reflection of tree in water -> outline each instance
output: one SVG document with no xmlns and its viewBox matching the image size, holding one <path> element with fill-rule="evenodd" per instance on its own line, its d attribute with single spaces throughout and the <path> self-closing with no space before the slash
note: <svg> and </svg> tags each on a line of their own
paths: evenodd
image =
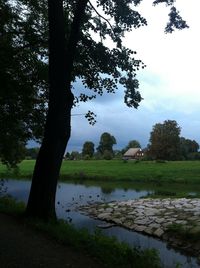
<svg viewBox="0 0 200 268">
<path fill-rule="evenodd" d="M 101 192 L 105 194 L 110 194 L 114 191 L 116 190 L 113 188 L 108 187 L 110 188 L 107 187 L 101 187 Z"/>
</svg>

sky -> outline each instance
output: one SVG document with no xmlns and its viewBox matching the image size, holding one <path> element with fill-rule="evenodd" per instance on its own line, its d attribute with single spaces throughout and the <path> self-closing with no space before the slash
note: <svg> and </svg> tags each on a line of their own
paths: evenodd
<svg viewBox="0 0 200 268">
<path fill-rule="evenodd" d="M 143 148 L 147 146 L 153 126 L 157 123 L 162 123 L 166 120 L 176 120 L 181 129 L 181 136 L 197 141 L 200 145 L 200 122 L 199 118 L 200 102 L 200 76 L 199 72 L 200 54 L 199 50 L 200 46 L 199 30 L 200 20 L 199 14 L 200 6 L 200 0 L 177 0 L 175 5 L 180 12 L 181 16 L 186 20 L 190 28 L 180 31 L 177 30 L 171 34 L 165 34 L 164 29 L 168 19 L 169 8 L 162 4 L 155 7 L 152 6 L 152 0 L 143 0 L 139 8 L 137 8 L 148 21 L 148 25 L 132 31 L 125 36 L 123 43 L 126 46 L 137 52 L 137 57 L 148 66 L 137 73 L 140 84 L 140 90 L 141 94 L 144 99 L 137 110 L 133 108 L 128 108 L 123 101 L 123 88 L 119 88 L 116 94 L 106 94 L 90 102 L 82 104 L 72 110 L 72 134 L 66 151 L 81 151 L 85 141 L 93 141 L 97 148 L 102 132 L 108 132 L 116 138 L 117 143 L 113 149 L 121 149 L 125 147 L 130 140 L 138 140 Z M 78 114 L 85 114 L 89 109 L 97 115 L 97 123 L 93 126 L 89 125 L 83 115 L 75 115 Z M 81 85 L 77 83 L 78 90 L 81 90 Z"/>
</svg>

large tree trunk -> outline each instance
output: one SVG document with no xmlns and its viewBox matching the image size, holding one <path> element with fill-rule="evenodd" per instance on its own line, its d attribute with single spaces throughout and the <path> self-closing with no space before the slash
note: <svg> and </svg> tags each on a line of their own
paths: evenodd
<svg viewBox="0 0 200 268">
<path fill-rule="evenodd" d="M 76 45 L 78 41 L 81 22 L 81 18 L 83 17 L 86 5 L 88 0 L 78 0 L 76 8 L 69 38 L 66 43 L 65 36 L 64 25 L 63 4 L 63 0 L 48 0 L 49 22 L 49 105 L 45 128 L 44 137 L 42 143 L 36 162 L 33 175 L 31 188 L 28 202 L 26 210 L 26 215 L 47 220 L 51 218 L 56 218 L 55 207 L 55 200 L 57 184 L 63 157 L 70 135 L 71 129 L 70 124 L 71 114 L 71 110 L 73 102 L 73 95 L 70 90 L 71 80 L 71 75 L 73 68 L 73 64 Z"/>
</svg>

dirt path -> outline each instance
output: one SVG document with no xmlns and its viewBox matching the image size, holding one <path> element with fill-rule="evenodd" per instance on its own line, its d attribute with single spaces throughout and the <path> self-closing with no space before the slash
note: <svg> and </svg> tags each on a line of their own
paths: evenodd
<svg viewBox="0 0 200 268">
<path fill-rule="evenodd" d="M 76 251 L 68 246 L 64 246 L 59 244 L 42 234 L 35 231 L 31 229 L 20 221 L 10 216 L 5 215 L 0 213 L 0 268 L 44 268 L 81 268 L 79 267 L 96 268 L 103 266 L 97 263 L 92 259 L 84 253 Z"/>
</svg>

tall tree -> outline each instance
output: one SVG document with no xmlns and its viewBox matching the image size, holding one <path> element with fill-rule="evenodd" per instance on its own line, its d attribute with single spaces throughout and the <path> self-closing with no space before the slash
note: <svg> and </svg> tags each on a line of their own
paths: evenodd
<svg viewBox="0 0 200 268">
<path fill-rule="evenodd" d="M 56 190 L 61 164 L 68 140 L 69 140 L 71 131 L 71 126 L 70 122 L 71 118 L 71 111 L 74 98 L 71 89 L 71 83 L 76 46 L 79 39 L 81 24 L 88 0 L 84 0 L 78 1 L 75 8 L 73 21 L 71 24 L 71 29 L 67 44 L 66 43 L 65 34 L 63 4 L 62 0 L 48 0 L 49 24 L 49 105 L 43 141 L 37 158 L 34 170 L 29 198 L 26 211 L 27 215 L 29 215 L 47 219 L 56 217 L 55 210 L 55 200 Z"/>
<path fill-rule="evenodd" d="M 94 151 L 94 143 L 90 141 L 87 141 L 83 144 L 82 155 L 85 156 L 93 157 Z"/>
<path fill-rule="evenodd" d="M 103 155 L 106 152 L 111 152 L 109 153 L 113 154 L 113 145 L 116 144 L 116 140 L 115 137 L 110 134 L 110 133 L 105 132 L 101 135 L 99 145 L 97 148 L 97 151 Z"/>
<path fill-rule="evenodd" d="M 48 101 L 48 110 L 42 143 L 35 166 L 30 194 L 27 207 L 27 215 L 35 216 L 46 219 L 55 216 L 55 199 L 56 187 L 63 156 L 70 134 L 70 116 L 74 98 L 71 92 L 72 83 L 77 78 L 81 79 L 85 87 L 93 91 L 92 95 L 81 94 L 75 97 L 75 102 L 86 101 L 93 98 L 98 94 L 102 95 L 105 90 L 112 93 L 117 89 L 120 82 L 125 88 L 124 102 L 129 106 L 137 108 L 142 98 L 138 90 L 140 84 L 136 78 L 136 72 L 140 67 L 144 67 L 143 63 L 134 57 L 134 52 L 122 45 L 122 38 L 126 32 L 146 24 L 146 20 L 134 9 L 134 5 L 138 5 L 142 0 L 117 1 L 105 0 L 96 0 L 96 6 L 88 0 L 65 1 L 59 0 L 48 0 L 48 20 L 45 0 L 38 1 L 18 0 L 13 1 L 5 0 L 0 0 L 0 10 L 3 20 L 1 24 L 1 36 L 0 45 L 4 48 L 0 52 L 1 57 L 5 56 L 6 50 L 12 54 L 0 70 L 6 90 L 1 92 L 1 109 L 0 114 L 1 123 L 7 119 L 11 124 L 5 130 L 8 143 L 11 138 L 25 144 L 29 138 L 40 138 L 42 127 Z M 173 5 L 174 1 L 158 0 L 152 3 L 166 2 L 171 8 L 169 16 L 170 22 L 167 26 L 166 31 L 171 32 L 175 28 L 183 28 L 188 26 L 181 18 Z M 105 46 L 103 42 L 108 36 L 114 43 L 112 50 Z M 46 78 L 47 56 L 49 52 L 49 79 Z M 89 122 L 93 123 L 92 112 L 89 111 L 87 115 Z M 95 41 L 91 34 L 99 33 L 99 40 Z M 1 149 L 4 142 L 0 138 L 0 154 L 5 152 Z M 5 94 L 9 88 L 12 99 Z M 49 28 L 49 39 L 47 29 L 47 20 Z M 49 49 L 47 49 L 47 39 Z"/>
<path fill-rule="evenodd" d="M 152 158 L 156 159 L 169 160 L 175 160 L 179 159 L 180 155 L 180 130 L 181 130 L 176 121 L 172 120 L 167 120 L 162 123 L 163 124 L 159 123 L 155 124 L 151 133 L 150 136 L 149 154 Z"/>
</svg>

